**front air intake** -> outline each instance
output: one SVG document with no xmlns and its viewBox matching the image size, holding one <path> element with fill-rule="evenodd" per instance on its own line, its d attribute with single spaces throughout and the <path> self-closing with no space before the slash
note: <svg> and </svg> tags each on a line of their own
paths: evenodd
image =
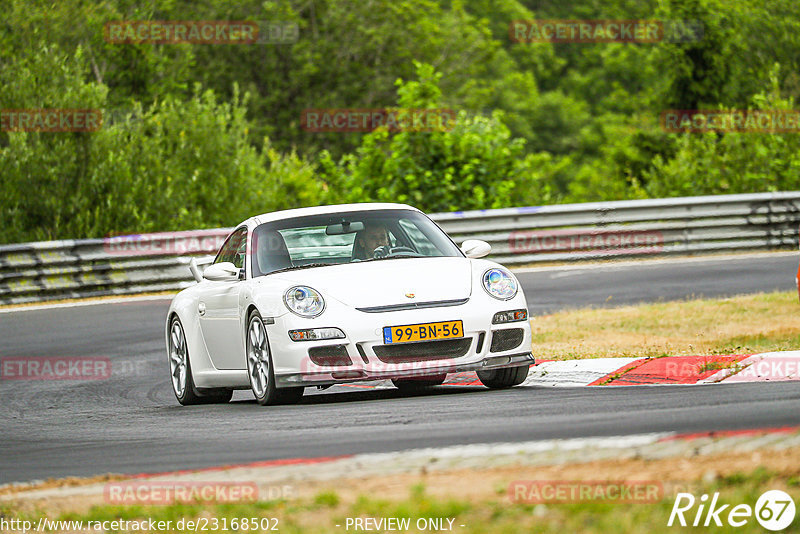
<svg viewBox="0 0 800 534">
<path fill-rule="evenodd" d="M 353 364 L 349 356 L 345 345 L 338 345 L 330 345 L 317 347 L 313 347 L 308 350 L 309 357 L 314 364 L 321 366 L 348 366 Z"/>
<path fill-rule="evenodd" d="M 523 329 L 506 329 L 493 332 L 490 350 L 492 352 L 501 352 L 513 349 L 519 346 L 522 342 L 524 338 L 524 333 Z"/>
<path fill-rule="evenodd" d="M 449 359 L 464 356 L 469 350 L 472 341 L 471 337 L 454 339 L 400 344 L 377 345 L 373 347 L 373 351 L 380 361 L 387 363 L 402 363 Z"/>
</svg>

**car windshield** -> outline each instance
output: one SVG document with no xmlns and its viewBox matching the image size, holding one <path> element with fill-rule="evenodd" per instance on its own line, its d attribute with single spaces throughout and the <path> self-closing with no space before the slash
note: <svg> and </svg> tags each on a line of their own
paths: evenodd
<svg viewBox="0 0 800 534">
<path fill-rule="evenodd" d="M 301 217 L 264 223 L 254 229 L 252 243 L 252 272 L 255 277 L 278 271 L 316 266 L 415 257 L 463 257 L 462 253 L 443 231 L 426 216 L 416 211 L 398 209 L 392 210 L 358 211 Z"/>
</svg>

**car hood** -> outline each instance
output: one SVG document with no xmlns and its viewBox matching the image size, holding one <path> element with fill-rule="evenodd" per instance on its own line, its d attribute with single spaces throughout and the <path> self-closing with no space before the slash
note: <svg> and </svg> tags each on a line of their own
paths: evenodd
<svg viewBox="0 0 800 534">
<path fill-rule="evenodd" d="M 470 298 L 472 287 L 471 262 L 465 258 L 448 257 L 444 258 L 411 258 L 391 259 L 305 269 L 275 274 L 291 285 L 307 285 L 321 292 L 324 298 L 334 298 L 347 305 L 356 308 L 462 299 Z"/>
</svg>

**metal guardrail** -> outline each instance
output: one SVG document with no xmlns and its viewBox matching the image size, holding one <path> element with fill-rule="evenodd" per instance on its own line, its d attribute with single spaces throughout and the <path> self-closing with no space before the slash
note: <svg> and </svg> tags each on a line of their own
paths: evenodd
<svg viewBox="0 0 800 534">
<path fill-rule="evenodd" d="M 768 193 L 607 202 L 515 208 L 434 214 L 432 218 L 458 242 L 469 238 L 486 240 L 493 248 L 490 258 L 509 265 L 651 256 L 797 248 L 800 219 L 800 191 Z M 93 239 L 42 242 L 0 246 L 0 305 L 68 298 L 126 294 L 181 289 L 195 283 L 187 267 L 192 256 L 214 254 L 231 229 L 216 229 Z"/>
</svg>

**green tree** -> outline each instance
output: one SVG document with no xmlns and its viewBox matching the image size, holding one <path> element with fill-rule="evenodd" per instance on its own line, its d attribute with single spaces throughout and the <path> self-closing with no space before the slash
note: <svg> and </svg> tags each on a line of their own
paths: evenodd
<svg viewBox="0 0 800 534">
<path fill-rule="evenodd" d="M 504 207 L 535 196 L 538 185 L 534 156 L 524 156 L 524 140 L 512 137 L 502 120 L 502 114 L 496 112 L 490 117 L 470 116 L 461 111 L 452 129 L 428 132 L 403 131 L 394 135 L 382 127 L 365 136 L 361 146 L 352 154 L 346 155 L 337 164 L 329 153 L 323 153 L 320 160 L 322 177 L 338 190 L 342 200 L 351 201 L 367 200 L 372 201 L 406 202 L 429 211 L 450 211 L 454 210 Z M 418 81 L 397 81 L 399 110 L 437 108 L 442 99 L 438 84 L 442 76 L 429 65 L 416 63 Z"/>
</svg>

